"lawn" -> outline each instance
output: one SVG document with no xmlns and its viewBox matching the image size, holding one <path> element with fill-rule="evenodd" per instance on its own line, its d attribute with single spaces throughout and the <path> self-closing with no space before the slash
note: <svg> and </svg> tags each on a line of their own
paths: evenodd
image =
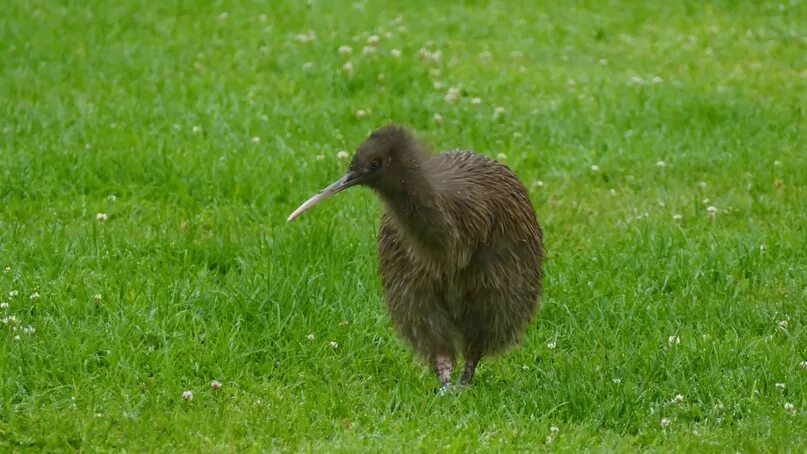
<svg viewBox="0 0 807 454">
<path fill-rule="evenodd" d="M 0 16 L 0 451 L 433 451 L 524 450 L 805 452 L 807 446 L 807 4 L 803 1 L 539 2 L 319 1 L 5 1 Z M 297 205 L 345 171 L 349 155 L 372 129 L 393 121 L 408 125 L 437 149 L 469 148 L 506 162 L 525 181 L 545 232 L 547 254 L 544 305 L 519 350 L 481 365 L 472 388 L 437 397 L 437 381 L 394 334 L 381 296 L 375 242 L 382 205 L 368 190 L 348 190 L 290 224 L 285 219 Z"/>
</svg>

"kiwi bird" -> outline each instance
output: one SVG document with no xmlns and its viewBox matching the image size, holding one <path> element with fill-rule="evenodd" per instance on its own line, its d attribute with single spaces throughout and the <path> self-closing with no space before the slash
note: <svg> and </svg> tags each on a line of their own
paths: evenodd
<svg viewBox="0 0 807 454">
<path fill-rule="evenodd" d="M 384 295 L 393 325 L 398 333 L 436 373 L 442 394 L 450 388 L 455 361 L 460 354 L 465 362 L 457 384 L 464 386 L 471 383 L 480 360 L 485 356 L 503 353 L 518 344 L 538 309 L 542 291 L 543 233 L 525 187 L 509 168 L 480 154 L 469 151 L 453 151 L 436 154 L 403 127 L 392 125 L 374 131 L 357 149 L 345 175 L 305 202 L 288 217 L 289 222 L 332 195 L 356 185 L 371 188 L 383 202 L 385 209 L 381 219 L 378 240 L 379 265 Z"/>
</svg>

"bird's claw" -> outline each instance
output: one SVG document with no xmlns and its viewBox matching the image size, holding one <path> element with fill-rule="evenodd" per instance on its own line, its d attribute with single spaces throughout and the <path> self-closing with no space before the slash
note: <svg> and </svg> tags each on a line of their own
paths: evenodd
<svg viewBox="0 0 807 454">
<path fill-rule="evenodd" d="M 439 388 L 437 392 L 438 396 L 444 396 L 450 392 L 452 387 L 450 383 L 445 383 Z"/>
</svg>

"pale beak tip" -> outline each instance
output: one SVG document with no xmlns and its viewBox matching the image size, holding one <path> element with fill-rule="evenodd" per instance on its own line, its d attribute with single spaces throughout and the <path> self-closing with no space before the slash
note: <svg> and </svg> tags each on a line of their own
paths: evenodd
<svg viewBox="0 0 807 454">
<path fill-rule="evenodd" d="M 289 223 L 322 201 L 331 196 L 351 186 L 355 185 L 358 180 L 353 179 L 352 174 L 346 174 L 346 175 L 311 197 L 290 214 L 286 221 Z"/>
</svg>

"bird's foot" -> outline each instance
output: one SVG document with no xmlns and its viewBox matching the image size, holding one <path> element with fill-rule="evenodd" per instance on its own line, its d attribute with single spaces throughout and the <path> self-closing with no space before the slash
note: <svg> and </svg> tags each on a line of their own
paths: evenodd
<svg viewBox="0 0 807 454">
<path fill-rule="evenodd" d="M 457 381 L 456 387 L 460 388 L 467 388 L 471 383 L 471 379 L 464 375 L 461 375 Z"/>
<path fill-rule="evenodd" d="M 438 391 L 438 395 L 443 396 L 449 392 L 451 387 L 451 378 L 453 367 L 453 358 L 447 355 L 438 355 L 434 361 L 434 371 L 441 385 Z"/>
<path fill-rule="evenodd" d="M 445 383 L 440 386 L 440 387 L 437 392 L 438 396 L 444 396 L 448 394 L 452 389 L 452 387 L 450 383 Z"/>
<path fill-rule="evenodd" d="M 469 386 L 473 380 L 475 374 L 476 368 L 479 362 L 481 356 L 474 356 L 466 359 L 463 370 L 458 380 L 458 386 L 463 388 Z"/>
</svg>

